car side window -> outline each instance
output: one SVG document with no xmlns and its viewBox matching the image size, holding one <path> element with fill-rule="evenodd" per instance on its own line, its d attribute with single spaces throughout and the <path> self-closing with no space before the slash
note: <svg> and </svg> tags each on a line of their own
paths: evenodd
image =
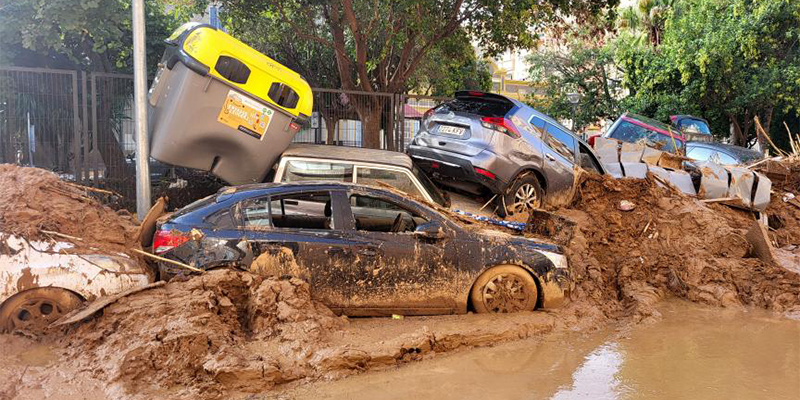
<svg viewBox="0 0 800 400">
<path fill-rule="evenodd" d="M 225 209 L 216 212 L 209 216 L 205 218 L 205 222 L 211 225 L 215 229 L 234 229 L 235 225 L 230 211 L 229 209 Z"/>
<path fill-rule="evenodd" d="M 324 230 L 335 229 L 336 225 L 333 218 L 331 197 L 329 192 L 316 192 L 314 193 L 296 193 L 278 196 L 272 196 L 270 199 L 270 212 L 272 224 L 275 228 L 290 228 Z"/>
<path fill-rule="evenodd" d="M 427 222 L 426 218 L 394 202 L 381 198 L 357 194 L 350 195 L 350 204 L 353 216 L 355 220 L 356 229 L 361 231 L 395 233 L 411 232 L 421 223 Z"/>
<path fill-rule="evenodd" d="M 344 163 L 337 163 L 321 161 L 287 160 L 281 182 L 287 182 L 318 181 L 320 180 L 342 182 L 353 182 L 353 165 Z"/>
<path fill-rule="evenodd" d="M 548 124 L 547 127 L 547 134 L 544 140 L 549 147 L 566 158 L 571 161 L 575 160 L 574 152 L 576 141 L 574 137 L 568 133 L 552 125 Z"/>
<path fill-rule="evenodd" d="M 263 229 L 271 227 L 269 209 L 269 197 L 267 196 L 251 199 L 246 200 L 241 203 L 241 212 L 243 224 L 246 229 Z"/>
<path fill-rule="evenodd" d="M 530 121 L 531 125 L 536 129 L 537 129 L 540 135 L 544 133 L 546 123 L 545 122 L 545 121 L 538 117 L 534 116 L 533 116 Z"/>
<path fill-rule="evenodd" d="M 360 184 L 376 186 L 387 185 L 391 186 L 407 194 L 423 199 L 425 198 L 407 173 L 400 171 L 366 167 L 357 167 L 357 182 Z"/>
</svg>

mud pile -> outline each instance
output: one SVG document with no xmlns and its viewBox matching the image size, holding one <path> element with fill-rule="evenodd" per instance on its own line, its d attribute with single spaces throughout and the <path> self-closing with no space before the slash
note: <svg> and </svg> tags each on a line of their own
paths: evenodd
<svg viewBox="0 0 800 400">
<path fill-rule="evenodd" d="M 773 232 L 774 241 L 778 247 L 800 247 L 800 159 L 789 159 L 781 162 L 773 161 L 768 161 L 758 168 L 759 172 L 768 176 L 772 181 L 774 194 L 766 212 L 769 219 L 769 225 Z"/>
<path fill-rule="evenodd" d="M 68 338 L 68 347 L 82 368 L 91 370 L 101 379 L 119 386 L 122 392 L 135 393 L 153 386 L 168 388 L 179 386 L 190 392 L 212 398 L 218 396 L 223 389 L 267 389 L 274 385 L 314 375 L 311 358 L 319 343 L 346 323 L 324 306 L 312 300 L 306 283 L 295 278 L 284 280 L 265 278 L 244 272 L 219 269 L 183 282 L 174 281 L 164 286 L 135 294 L 106 308 L 102 316 L 79 326 Z"/>
<path fill-rule="evenodd" d="M 9 164 L 0 164 L 0 233 L 17 235 L 30 240 L 51 237 L 42 230 L 56 232 L 80 238 L 82 242 L 76 241 L 75 245 L 87 245 L 111 251 L 126 251 L 135 246 L 136 225 L 131 216 L 126 211 L 116 212 L 88 195 L 87 191 L 80 186 L 61 181 L 54 173 L 42 169 L 16 166 Z M 64 238 L 53 237 L 59 240 Z"/>
<path fill-rule="evenodd" d="M 582 182 L 571 206 L 558 212 L 577 222 L 575 235 L 567 250 L 576 287 L 572 295 L 574 302 L 566 309 L 577 317 L 588 317 L 617 319 L 631 317 L 637 321 L 659 316 L 652 305 L 668 293 L 687 300 L 720 306 L 750 305 L 777 311 L 796 310 L 800 305 L 800 275 L 778 265 L 754 257 L 750 242 L 744 237 L 754 218 L 750 213 L 715 204 L 709 205 L 661 186 L 651 179 L 639 180 L 589 176 Z M 627 212 L 620 204 L 624 201 L 632 202 L 635 207 Z"/>
</svg>

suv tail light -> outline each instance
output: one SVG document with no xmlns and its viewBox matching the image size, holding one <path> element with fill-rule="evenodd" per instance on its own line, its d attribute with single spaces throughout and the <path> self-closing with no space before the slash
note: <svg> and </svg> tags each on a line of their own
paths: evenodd
<svg viewBox="0 0 800 400">
<path fill-rule="evenodd" d="M 153 241 L 153 252 L 156 254 L 162 254 L 170 250 L 183 244 L 189 240 L 189 236 L 188 235 L 176 230 L 163 230 L 159 229 L 155 233 Z"/>
<path fill-rule="evenodd" d="M 588 144 L 593 148 L 597 137 L 601 136 L 600 134 L 596 134 L 591 136 L 587 139 Z"/>
<path fill-rule="evenodd" d="M 520 138 L 521 136 L 511 121 L 505 118 L 501 117 L 481 117 L 481 123 L 484 128 L 495 130 L 503 133 L 513 138 Z"/>
<path fill-rule="evenodd" d="M 482 168 L 477 167 L 473 167 L 475 172 L 488 178 L 491 180 L 495 180 L 497 176 L 493 173 L 489 171 Z"/>
</svg>

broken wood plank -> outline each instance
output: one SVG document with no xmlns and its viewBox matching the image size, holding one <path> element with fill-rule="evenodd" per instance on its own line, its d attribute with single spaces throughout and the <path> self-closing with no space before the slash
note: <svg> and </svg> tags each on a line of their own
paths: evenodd
<svg viewBox="0 0 800 400">
<path fill-rule="evenodd" d="M 159 256 L 137 249 L 130 249 L 139 254 L 155 259 L 159 261 L 170 263 L 190 270 L 196 272 L 200 273 L 204 273 L 206 271 L 175 260 L 168 259 L 164 257 Z"/>
<path fill-rule="evenodd" d="M 114 295 L 100 297 L 82 309 L 76 310 L 68 314 L 51 324 L 50 327 L 61 326 L 76 323 L 88 318 L 109 305 L 112 304 L 122 298 L 149 289 L 162 286 L 167 282 L 159 281 L 147 285 L 134 288 L 124 291 Z"/>
<path fill-rule="evenodd" d="M 753 221 L 753 224 L 746 234 L 745 237 L 751 245 L 753 250 L 753 254 L 763 261 L 771 263 L 775 263 L 775 257 L 773 251 L 773 247 L 771 243 L 767 232 L 764 225 L 758 221 Z"/>
<path fill-rule="evenodd" d="M 728 201 L 738 200 L 738 198 L 732 197 L 725 197 L 725 198 L 705 199 L 700 200 L 700 202 L 707 203 L 723 202 Z"/>
</svg>

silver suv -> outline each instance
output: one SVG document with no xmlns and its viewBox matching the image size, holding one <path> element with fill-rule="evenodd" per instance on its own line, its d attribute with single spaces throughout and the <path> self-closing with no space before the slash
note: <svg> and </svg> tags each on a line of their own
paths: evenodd
<svg viewBox="0 0 800 400">
<path fill-rule="evenodd" d="M 478 195 L 496 195 L 498 212 L 502 216 L 523 212 L 542 207 L 546 203 L 557 204 L 572 187 L 577 166 L 586 170 L 604 173 L 603 168 L 589 146 L 553 119 L 518 101 L 496 94 L 472 91 L 463 91 L 455 93 L 455 99 L 444 103 L 426 112 L 422 121 L 420 131 L 408 147 L 408 152 L 417 165 L 443 185 Z"/>
</svg>

